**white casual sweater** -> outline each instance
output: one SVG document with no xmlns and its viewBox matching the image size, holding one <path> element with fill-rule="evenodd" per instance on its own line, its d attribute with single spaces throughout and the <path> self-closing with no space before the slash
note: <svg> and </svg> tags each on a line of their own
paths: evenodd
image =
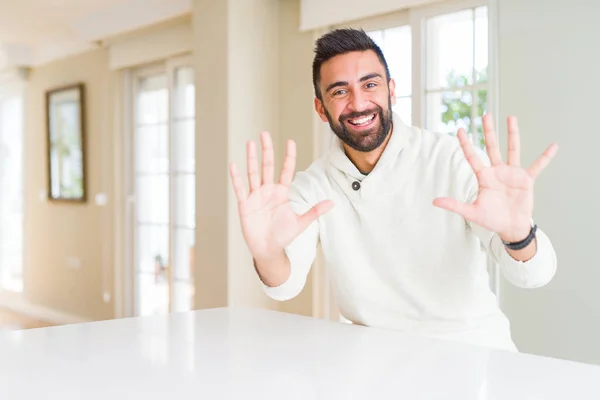
<svg viewBox="0 0 600 400">
<path fill-rule="evenodd" d="M 543 286 L 551 280 L 556 270 L 557 260 L 552 244 L 540 228 L 537 232 L 537 253 L 530 261 L 518 262 L 508 254 L 498 235 L 466 221 L 460 215 L 435 207 L 432 203 L 435 198 L 450 196 L 464 202 L 474 201 L 478 192 L 477 180 L 456 138 L 407 126 L 394 114 L 393 133 L 378 163 L 368 176 L 362 175 L 346 156 L 340 141 L 336 138 L 328 154 L 315 162 L 305 171 L 297 173 L 291 189 L 291 201 L 296 212 L 303 213 L 319 201 L 332 199 L 335 207 L 315 222 L 285 249 L 291 263 L 291 274 L 287 281 L 277 287 L 262 286 L 270 297 L 282 301 L 293 298 L 303 289 L 320 241 L 326 266 L 342 315 L 355 324 L 392 329 L 503 349 L 516 350 L 510 334 L 509 322 L 497 305 L 496 298 L 490 287 L 486 261 L 488 251 L 508 281 L 521 288 L 533 288 Z M 360 189 L 354 190 L 352 184 L 360 181 Z M 481 152 L 484 162 L 489 163 L 485 153 Z"/>
</svg>

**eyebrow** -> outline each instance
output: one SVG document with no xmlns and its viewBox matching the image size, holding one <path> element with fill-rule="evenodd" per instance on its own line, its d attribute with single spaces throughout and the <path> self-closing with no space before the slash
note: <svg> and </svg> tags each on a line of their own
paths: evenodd
<svg viewBox="0 0 600 400">
<path fill-rule="evenodd" d="M 326 91 L 327 92 L 336 87 L 343 86 L 347 86 L 349 82 L 345 81 L 337 81 L 327 86 Z M 382 76 L 378 73 L 371 73 L 360 78 L 358 82 L 362 82 L 375 78 L 382 78 Z"/>
</svg>

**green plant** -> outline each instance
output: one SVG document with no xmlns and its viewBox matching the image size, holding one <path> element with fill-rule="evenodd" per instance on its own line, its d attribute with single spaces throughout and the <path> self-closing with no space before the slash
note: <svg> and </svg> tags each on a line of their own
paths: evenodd
<svg viewBox="0 0 600 400">
<path fill-rule="evenodd" d="M 473 133 L 473 122 L 475 122 L 477 137 L 480 146 L 485 146 L 485 141 L 481 121 L 481 117 L 485 112 L 487 105 L 487 89 L 479 89 L 475 92 L 477 96 L 477 119 L 471 122 L 471 113 L 473 98 L 473 94 L 470 90 L 461 91 L 461 88 L 468 86 L 470 77 L 457 74 L 453 69 L 447 76 L 447 85 L 458 90 L 450 92 L 445 92 L 442 96 L 442 101 L 444 108 L 441 118 L 445 124 L 461 121 L 467 128 L 468 132 Z M 478 83 L 488 83 L 487 67 L 478 72 Z"/>
</svg>

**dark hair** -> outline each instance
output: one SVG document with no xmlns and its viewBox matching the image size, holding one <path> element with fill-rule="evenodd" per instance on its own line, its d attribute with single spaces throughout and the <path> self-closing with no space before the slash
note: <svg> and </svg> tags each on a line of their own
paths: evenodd
<svg viewBox="0 0 600 400">
<path fill-rule="evenodd" d="M 372 38 L 362 29 L 357 29 L 346 28 L 342 29 L 337 29 L 321 36 L 316 43 L 315 54 L 313 62 L 313 84 L 316 98 L 322 100 L 319 84 L 321 76 L 321 67 L 323 63 L 336 56 L 357 51 L 366 51 L 370 50 L 375 52 L 385 69 L 387 81 L 389 82 L 390 78 L 390 74 L 388 66 L 382 51 Z"/>
</svg>

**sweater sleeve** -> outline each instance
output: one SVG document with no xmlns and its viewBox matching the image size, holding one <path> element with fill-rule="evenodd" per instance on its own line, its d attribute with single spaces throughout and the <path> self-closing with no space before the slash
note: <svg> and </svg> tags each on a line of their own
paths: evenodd
<svg viewBox="0 0 600 400">
<path fill-rule="evenodd" d="M 535 288 L 544 286 L 551 281 L 555 274 L 557 267 L 557 258 L 553 246 L 548 237 L 542 230 L 538 228 L 536 234 L 536 253 L 531 259 L 523 262 L 515 259 L 509 254 L 501 239 L 498 234 L 489 231 L 477 225 L 470 223 L 471 228 L 481 241 L 483 248 L 491 254 L 492 258 L 498 265 L 503 276 L 515 286 L 523 288 Z"/>
<path fill-rule="evenodd" d="M 537 288 L 545 285 L 550 282 L 556 273 L 557 265 L 557 259 L 555 251 L 549 238 L 539 226 L 536 233 L 536 253 L 532 258 L 526 261 L 519 261 L 513 258 L 504 245 L 499 235 L 473 223 L 467 222 L 472 231 L 480 240 L 483 248 L 491 255 L 492 260 L 497 263 L 502 274 L 510 283 L 521 288 Z M 467 163 L 470 173 L 467 179 L 468 195 L 466 202 L 470 203 L 476 200 L 478 192 L 477 180 L 471 168 Z M 485 165 L 490 165 L 489 157 L 482 151 L 478 152 Z"/>
<path fill-rule="evenodd" d="M 290 275 L 286 281 L 280 285 L 274 287 L 266 285 L 262 280 L 260 282 L 265 293 L 274 300 L 283 301 L 291 299 L 295 297 L 301 292 L 305 285 L 308 274 L 316 257 L 317 248 L 319 236 L 319 224 L 318 220 L 314 222 L 285 248 L 284 250 L 290 262 Z M 290 203 L 293 210 L 298 214 L 302 214 L 308 211 L 314 204 L 308 201 L 306 197 L 310 197 L 310 185 L 303 173 L 299 173 L 296 180 L 292 184 L 290 190 Z"/>
</svg>

